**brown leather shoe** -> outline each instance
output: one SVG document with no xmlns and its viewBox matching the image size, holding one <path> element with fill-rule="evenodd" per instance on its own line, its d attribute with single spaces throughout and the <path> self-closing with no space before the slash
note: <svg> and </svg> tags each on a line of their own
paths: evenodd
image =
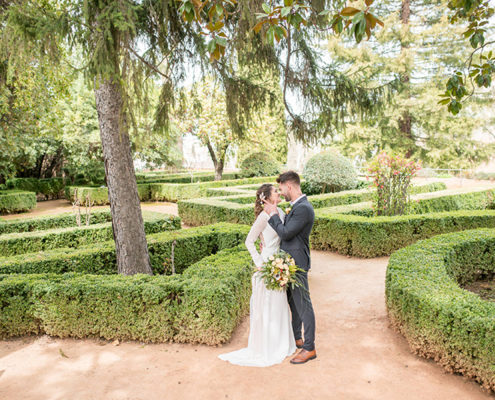
<svg viewBox="0 0 495 400">
<path fill-rule="evenodd" d="M 295 341 L 296 346 L 299 350 L 300 349 L 302 348 L 304 343 L 303 339 L 299 339 Z"/>
<path fill-rule="evenodd" d="M 290 362 L 293 364 L 303 364 L 307 362 L 316 358 L 316 350 L 310 351 L 304 350 L 303 348 Z"/>
</svg>

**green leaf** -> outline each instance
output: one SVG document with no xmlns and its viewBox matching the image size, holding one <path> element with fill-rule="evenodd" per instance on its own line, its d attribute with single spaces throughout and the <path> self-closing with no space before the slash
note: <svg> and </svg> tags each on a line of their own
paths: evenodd
<svg viewBox="0 0 495 400">
<path fill-rule="evenodd" d="M 353 16 L 360 12 L 360 10 L 353 7 L 346 7 L 339 13 L 343 16 Z"/>
</svg>

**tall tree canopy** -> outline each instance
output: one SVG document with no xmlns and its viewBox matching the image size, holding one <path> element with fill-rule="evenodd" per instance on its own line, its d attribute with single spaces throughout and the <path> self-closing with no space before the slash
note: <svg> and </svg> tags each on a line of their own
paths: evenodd
<svg viewBox="0 0 495 400">
<path fill-rule="evenodd" d="M 336 31 L 341 31 L 347 20 L 358 42 L 380 23 L 370 11 L 371 0 L 366 0 L 361 10 L 347 7 L 340 1 L 295 1 L 273 2 L 271 7 L 258 0 L 241 1 L 111 0 L 19 0 L 1 4 L 2 49 L 7 65 L 9 82 L 24 68 L 19 55 L 29 54 L 40 62 L 56 63 L 64 59 L 65 52 L 78 47 L 83 53 L 83 70 L 87 80 L 93 84 L 111 209 L 118 268 L 122 274 L 151 273 L 150 265 L 131 152 L 129 130 L 136 126 L 136 111 L 149 106 L 148 87 L 155 79 L 160 79 L 162 88 L 155 115 L 156 127 L 167 127 L 170 113 L 190 65 L 197 65 L 217 78 L 225 90 L 227 114 L 234 134 L 242 136 L 254 112 L 277 98 L 271 90 L 240 73 L 241 67 L 248 64 L 273 69 L 281 74 L 284 97 L 292 131 L 298 138 L 309 140 L 328 135 L 332 128 L 341 125 L 349 112 L 367 113 L 375 109 L 384 94 L 383 86 L 372 88 L 356 85 L 343 74 L 326 65 L 318 51 L 318 31 L 330 22 Z M 286 100 L 289 89 L 298 99 L 299 111 Z"/>
</svg>

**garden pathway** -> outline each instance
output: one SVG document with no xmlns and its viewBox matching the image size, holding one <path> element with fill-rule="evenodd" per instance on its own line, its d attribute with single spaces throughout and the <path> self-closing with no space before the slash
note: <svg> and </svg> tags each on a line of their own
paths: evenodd
<svg viewBox="0 0 495 400">
<path fill-rule="evenodd" d="M 219 399 L 285 399 L 289 398 L 362 400 L 453 399 L 495 399 L 483 391 L 477 384 L 463 378 L 446 373 L 434 363 L 412 355 L 405 340 L 390 328 L 384 302 L 384 280 L 388 258 L 366 259 L 350 258 L 331 253 L 314 251 L 310 280 L 311 292 L 317 319 L 317 359 L 305 365 L 295 366 L 290 364 L 288 358 L 284 363 L 268 368 L 250 368 L 233 366 L 216 358 L 218 354 L 245 346 L 249 331 L 248 318 L 238 327 L 229 343 L 217 348 L 199 345 L 123 343 L 119 344 L 96 340 L 57 339 L 46 336 L 0 341 L 0 399 L 13 400 L 29 399 L 38 400 L 59 399 L 90 400 Z M 71 211 L 71 206 L 64 200 L 40 203 L 30 215 L 50 214 Z M 177 214 L 176 205 L 168 203 L 145 203 L 142 209 Z M 481 186 L 479 182 L 450 180 L 448 187 Z M 494 185 L 482 181 L 483 186 Z"/>
<path fill-rule="evenodd" d="M 217 355 L 247 345 L 248 318 L 236 330 L 230 343 L 218 348 L 199 345 L 122 343 L 118 346 L 109 342 L 94 340 L 55 339 L 50 337 L 26 338 L 0 342 L 0 399 L 16 400 L 25 399 L 137 400 L 170 399 L 257 399 L 374 399 L 378 400 L 459 399 L 489 399 L 493 397 L 483 392 L 478 385 L 461 377 L 448 374 L 434 363 L 417 357 L 410 353 L 406 341 L 389 327 L 384 301 L 384 279 L 388 258 L 366 260 L 350 258 L 330 253 L 313 251 L 313 268 L 310 275 L 310 286 L 317 319 L 317 343 L 318 358 L 304 365 L 292 366 L 287 358 L 282 364 L 267 368 L 250 368 L 234 366 L 217 359 Z"/>
</svg>

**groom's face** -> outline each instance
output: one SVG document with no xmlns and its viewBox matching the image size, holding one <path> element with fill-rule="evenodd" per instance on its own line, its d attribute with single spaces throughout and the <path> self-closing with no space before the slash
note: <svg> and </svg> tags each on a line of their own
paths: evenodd
<svg viewBox="0 0 495 400">
<path fill-rule="evenodd" d="M 291 201 L 291 191 L 290 182 L 286 182 L 284 183 L 280 183 L 279 185 L 279 189 L 281 194 L 287 201 Z"/>
</svg>

